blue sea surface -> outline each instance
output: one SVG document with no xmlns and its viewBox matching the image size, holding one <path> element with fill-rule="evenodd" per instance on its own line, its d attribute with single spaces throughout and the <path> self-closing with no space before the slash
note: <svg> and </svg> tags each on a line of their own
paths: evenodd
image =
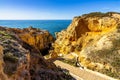
<svg viewBox="0 0 120 80">
<path fill-rule="evenodd" d="M 0 20 L 0 26 L 8 27 L 15 28 L 26 28 L 30 26 L 34 26 L 32 27 L 37 28 L 47 30 L 54 36 L 55 31 L 56 32 L 60 32 L 62 30 L 67 28 L 71 22 L 71 20 Z"/>
</svg>

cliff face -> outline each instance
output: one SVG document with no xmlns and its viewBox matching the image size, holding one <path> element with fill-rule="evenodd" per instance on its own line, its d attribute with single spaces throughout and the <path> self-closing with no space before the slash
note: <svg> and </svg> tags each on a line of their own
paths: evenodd
<svg viewBox="0 0 120 80">
<path fill-rule="evenodd" d="M 33 28 L 19 29 L 8 28 L 0 27 L 0 62 L 0 80 L 49 80 L 47 79 L 51 80 L 59 78 L 60 80 L 67 79 L 72 79 L 72 77 L 71 76 L 66 74 L 62 69 L 58 68 L 51 62 L 44 59 L 40 52 L 41 49 L 46 49 L 46 45 L 47 47 L 53 40 L 52 36 L 46 31 L 44 31 L 38 30 Z M 47 43 L 42 43 L 42 42 L 46 42 Z M 40 46 L 43 45 L 45 46 Z"/>
<path fill-rule="evenodd" d="M 120 78 L 120 40 L 120 14 L 118 13 L 114 13 L 110 12 L 108 13 L 94 13 L 83 15 L 84 16 L 75 17 L 70 25 L 67 29 L 60 32 L 56 34 L 57 39 L 53 45 L 54 49 L 52 52 L 54 53 L 50 55 L 56 55 L 57 53 L 58 57 L 60 55 L 64 56 L 64 58 L 73 59 L 77 57 L 79 57 L 79 61 L 81 64 L 82 65 L 87 68 L 101 72 L 113 77 Z"/>
<path fill-rule="evenodd" d="M 51 44 L 52 43 L 54 42 L 54 38 L 52 36 L 48 31 L 44 30 L 42 30 L 30 27 L 31 28 L 17 29 L 9 29 L 9 31 L 14 32 L 17 34 L 18 34 L 19 38 L 24 42 L 35 48 L 37 50 L 41 52 L 43 54 L 41 55 L 46 55 L 46 53 L 47 55 L 49 48 L 50 50 Z"/>
</svg>

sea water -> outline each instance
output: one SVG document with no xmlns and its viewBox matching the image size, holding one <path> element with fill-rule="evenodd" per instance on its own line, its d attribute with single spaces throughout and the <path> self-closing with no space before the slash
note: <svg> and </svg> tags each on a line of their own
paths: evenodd
<svg viewBox="0 0 120 80">
<path fill-rule="evenodd" d="M 33 26 L 31 27 L 42 29 L 47 30 L 54 36 L 56 35 L 53 33 L 57 32 L 61 32 L 60 31 L 65 29 L 70 25 L 71 21 L 72 20 L 0 20 L 0 26 L 8 27 L 15 28 L 26 28 L 30 26 Z"/>
</svg>

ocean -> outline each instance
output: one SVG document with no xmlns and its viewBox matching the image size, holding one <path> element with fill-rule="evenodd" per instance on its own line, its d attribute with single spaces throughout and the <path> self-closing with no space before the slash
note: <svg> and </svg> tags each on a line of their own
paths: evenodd
<svg viewBox="0 0 120 80">
<path fill-rule="evenodd" d="M 53 33 L 57 32 L 61 32 L 60 31 L 67 28 L 71 22 L 71 20 L 0 20 L 0 26 L 8 27 L 15 28 L 26 28 L 30 26 L 33 26 L 31 27 L 42 29 L 47 30 L 54 36 L 56 35 Z"/>
</svg>

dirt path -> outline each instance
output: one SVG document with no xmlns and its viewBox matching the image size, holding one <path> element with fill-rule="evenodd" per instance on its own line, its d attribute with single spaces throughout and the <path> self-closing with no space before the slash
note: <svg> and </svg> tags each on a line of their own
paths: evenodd
<svg viewBox="0 0 120 80">
<path fill-rule="evenodd" d="M 100 73 L 89 70 L 81 69 L 70 65 L 62 62 L 58 60 L 54 61 L 54 62 L 56 65 L 61 67 L 62 68 L 69 70 L 70 74 L 78 80 L 117 80 L 115 79 L 114 79 L 105 75 L 101 74 Z"/>
</svg>

